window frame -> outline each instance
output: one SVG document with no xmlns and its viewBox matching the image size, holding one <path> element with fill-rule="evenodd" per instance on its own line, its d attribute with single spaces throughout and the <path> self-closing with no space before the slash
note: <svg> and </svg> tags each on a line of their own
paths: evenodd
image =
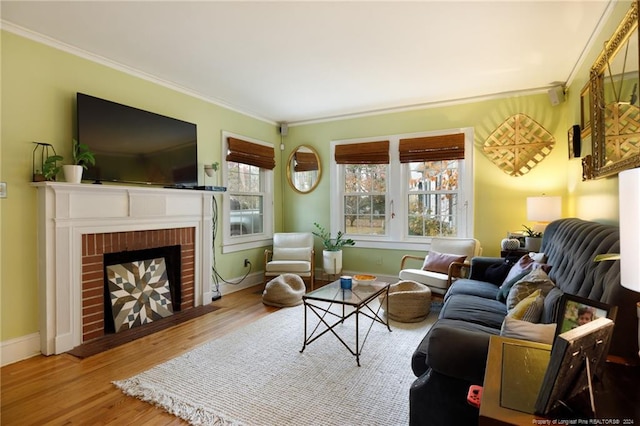
<svg viewBox="0 0 640 426">
<path fill-rule="evenodd" d="M 274 225 L 274 201 L 273 197 L 274 183 L 274 171 L 268 169 L 260 168 L 260 174 L 261 188 L 260 192 L 246 194 L 258 194 L 263 197 L 263 233 L 250 234 L 239 236 L 231 236 L 230 208 L 231 206 L 230 193 L 228 190 L 222 193 L 222 208 L 221 206 L 222 217 L 221 226 L 218 227 L 222 235 L 222 253 L 230 253 L 268 246 L 272 244 Z M 222 181 L 222 185 L 226 187 L 229 181 L 228 176 L 229 168 L 226 160 L 228 149 L 228 138 L 232 138 L 241 139 L 253 143 L 274 148 L 273 144 L 242 135 L 235 134 L 231 132 L 223 131 L 221 147 L 222 151 L 221 156 L 223 160 L 221 165 Z"/>
<path fill-rule="evenodd" d="M 342 229 L 344 205 L 343 191 L 344 185 L 344 165 L 335 163 L 335 149 L 336 145 L 379 141 L 381 139 L 389 139 L 389 152 L 388 177 L 386 199 L 386 224 L 387 233 L 383 235 L 368 235 L 346 234 L 356 242 L 358 247 L 369 248 L 416 250 L 429 250 L 431 237 L 417 236 L 410 236 L 407 231 L 408 227 L 409 163 L 401 164 L 399 157 L 399 139 L 438 136 L 457 133 L 464 133 L 465 157 L 459 164 L 460 187 L 458 191 L 458 237 L 473 237 L 474 222 L 473 207 L 473 151 L 474 131 L 472 127 L 440 130 L 352 139 L 330 141 L 331 161 L 329 166 L 330 186 L 330 228 L 333 235 Z M 399 186 L 400 192 L 392 191 Z"/>
</svg>

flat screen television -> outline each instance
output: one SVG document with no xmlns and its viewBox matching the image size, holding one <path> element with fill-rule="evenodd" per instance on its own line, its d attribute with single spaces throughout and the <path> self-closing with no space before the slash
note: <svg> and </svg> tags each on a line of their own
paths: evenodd
<svg viewBox="0 0 640 426">
<path fill-rule="evenodd" d="M 95 165 L 84 172 L 83 178 L 97 182 L 112 182 L 155 185 L 171 187 L 196 187 L 198 183 L 197 150 L 197 126 L 191 123 L 135 108 L 85 94 L 77 93 L 77 141 L 86 144 L 95 156 Z"/>
</svg>

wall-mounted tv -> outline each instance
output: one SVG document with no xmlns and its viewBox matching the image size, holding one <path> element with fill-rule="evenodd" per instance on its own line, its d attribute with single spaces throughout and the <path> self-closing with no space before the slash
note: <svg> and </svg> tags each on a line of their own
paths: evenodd
<svg viewBox="0 0 640 426">
<path fill-rule="evenodd" d="M 77 92 L 77 137 L 79 142 L 87 145 L 95 155 L 95 165 L 86 170 L 83 178 L 97 182 L 113 182 L 158 185 L 173 187 L 195 187 L 198 183 L 197 150 L 197 125 L 190 123 Z"/>
</svg>

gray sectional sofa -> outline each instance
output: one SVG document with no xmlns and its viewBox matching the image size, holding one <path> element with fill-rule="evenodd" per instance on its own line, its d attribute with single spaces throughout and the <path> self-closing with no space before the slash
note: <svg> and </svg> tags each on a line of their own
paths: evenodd
<svg viewBox="0 0 640 426">
<path fill-rule="evenodd" d="M 466 397 L 470 384 L 482 385 L 490 335 L 499 335 L 507 310 L 504 302 L 497 300 L 498 285 L 487 282 L 485 274 L 491 265 L 504 262 L 501 258 L 477 257 L 473 259 L 469 278 L 456 281 L 445 295 L 444 304 L 437 321 L 421 342 L 412 357 L 412 369 L 417 378 L 410 388 L 410 424 L 414 426 L 423 425 L 438 426 L 478 424 L 478 409 L 467 404 Z M 556 285 L 545 298 L 541 323 L 555 323 L 558 302 L 564 292 L 617 306 L 618 310 L 609 354 L 631 359 L 638 356 L 638 323 L 635 304 L 640 300 L 640 294 L 623 288 L 620 284 L 619 261 L 593 262 L 596 254 L 619 252 L 619 231 L 617 227 L 576 219 L 561 219 L 549 224 L 544 234 L 541 250 L 547 257 L 546 263 L 551 266 L 549 277 Z"/>
</svg>

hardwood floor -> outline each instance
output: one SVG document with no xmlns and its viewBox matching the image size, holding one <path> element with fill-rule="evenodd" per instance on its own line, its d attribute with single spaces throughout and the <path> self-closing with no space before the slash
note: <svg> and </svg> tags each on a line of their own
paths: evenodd
<svg viewBox="0 0 640 426">
<path fill-rule="evenodd" d="M 262 305 L 261 290 L 264 286 L 260 285 L 224 296 L 213 303 L 221 308 L 216 311 L 94 356 L 82 360 L 67 354 L 47 357 L 39 356 L 1 368 L 0 425 L 67 425 L 72 424 L 85 425 L 124 424 L 147 425 L 183 425 L 187 423 L 149 404 L 123 394 L 111 382 L 129 377 L 177 356 L 212 339 L 222 336 L 269 314 L 278 309 Z"/>
</svg>

